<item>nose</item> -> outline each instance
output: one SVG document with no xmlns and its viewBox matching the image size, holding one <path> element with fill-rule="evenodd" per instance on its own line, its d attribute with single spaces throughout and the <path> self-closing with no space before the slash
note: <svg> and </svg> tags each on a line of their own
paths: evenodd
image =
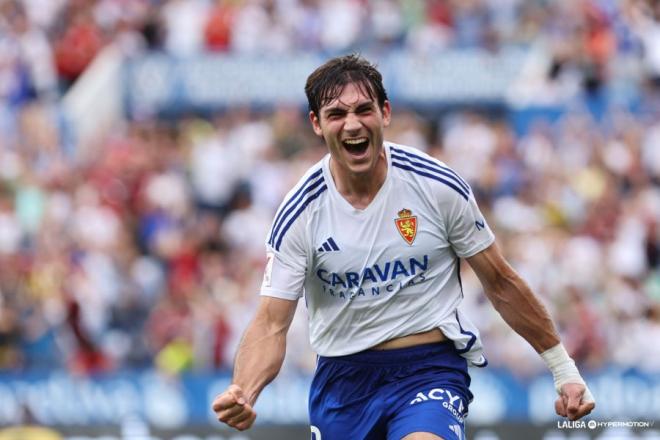
<svg viewBox="0 0 660 440">
<path fill-rule="evenodd" d="M 344 128 L 345 131 L 356 131 L 360 129 L 361 128 L 361 124 L 359 120 L 359 117 L 353 112 L 348 112 L 345 119 Z"/>
</svg>

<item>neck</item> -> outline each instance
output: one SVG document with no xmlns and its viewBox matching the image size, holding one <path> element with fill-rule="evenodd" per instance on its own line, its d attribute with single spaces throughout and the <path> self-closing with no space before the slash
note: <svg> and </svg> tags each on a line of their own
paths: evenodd
<svg viewBox="0 0 660 440">
<path fill-rule="evenodd" d="M 336 187 L 339 193 L 354 207 L 358 209 L 365 209 L 375 197 L 382 186 L 387 175 L 387 161 L 384 148 L 380 153 L 376 164 L 372 170 L 364 173 L 353 173 L 338 166 L 334 160 L 330 159 L 330 170 Z"/>
</svg>

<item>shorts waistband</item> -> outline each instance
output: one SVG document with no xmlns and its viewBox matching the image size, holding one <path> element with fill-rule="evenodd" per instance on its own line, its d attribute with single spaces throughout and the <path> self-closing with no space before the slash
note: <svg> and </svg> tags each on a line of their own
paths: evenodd
<svg viewBox="0 0 660 440">
<path fill-rule="evenodd" d="M 329 357 L 319 356 L 319 362 L 342 362 L 358 364 L 387 365 L 394 364 L 405 364 L 411 362 L 416 362 L 427 359 L 431 356 L 455 356 L 459 357 L 452 340 L 445 341 L 418 345 L 409 347 L 387 350 L 367 350 L 353 354 L 343 356 Z"/>
</svg>

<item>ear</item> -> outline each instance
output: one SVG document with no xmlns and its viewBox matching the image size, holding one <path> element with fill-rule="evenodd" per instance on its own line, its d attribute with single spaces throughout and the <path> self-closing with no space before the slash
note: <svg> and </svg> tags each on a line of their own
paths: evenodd
<svg viewBox="0 0 660 440">
<path fill-rule="evenodd" d="M 390 125 L 391 117 L 391 107 L 390 102 L 386 100 L 383 105 L 382 111 L 383 117 L 383 123 L 384 127 L 388 127 Z"/>
<path fill-rule="evenodd" d="M 321 127 L 320 126 L 320 121 L 316 114 L 312 111 L 310 111 L 309 114 L 309 118 L 312 125 L 313 131 L 314 129 L 315 134 L 322 137 L 323 136 Z"/>
</svg>

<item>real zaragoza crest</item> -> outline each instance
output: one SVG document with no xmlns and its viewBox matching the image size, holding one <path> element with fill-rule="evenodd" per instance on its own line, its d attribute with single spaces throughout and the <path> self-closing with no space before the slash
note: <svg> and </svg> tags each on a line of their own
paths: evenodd
<svg viewBox="0 0 660 440">
<path fill-rule="evenodd" d="M 404 208 L 398 212 L 398 218 L 394 220 L 396 226 L 403 239 L 411 246 L 414 241 L 416 236 L 417 228 L 417 217 L 412 215 L 412 211 Z"/>
</svg>

